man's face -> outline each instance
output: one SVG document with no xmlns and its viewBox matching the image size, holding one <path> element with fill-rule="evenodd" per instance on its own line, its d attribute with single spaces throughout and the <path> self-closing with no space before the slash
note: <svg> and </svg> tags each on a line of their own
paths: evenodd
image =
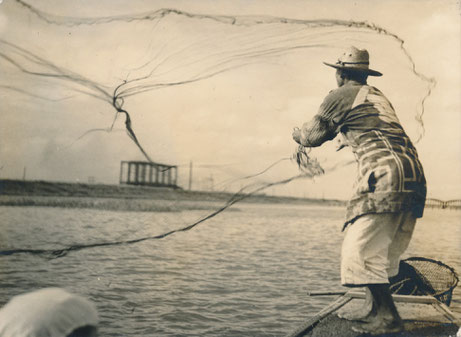
<svg viewBox="0 0 461 337">
<path fill-rule="evenodd" d="M 339 69 L 337 69 L 335 74 L 338 87 L 340 87 L 344 85 L 344 78 L 342 78 L 341 73 L 342 75 L 342 71 Z"/>
</svg>

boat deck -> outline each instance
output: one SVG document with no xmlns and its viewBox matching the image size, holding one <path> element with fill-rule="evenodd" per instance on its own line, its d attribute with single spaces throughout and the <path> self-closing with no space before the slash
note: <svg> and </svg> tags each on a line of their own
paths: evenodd
<svg viewBox="0 0 461 337">
<path fill-rule="evenodd" d="M 405 327 L 403 332 L 390 334 L 380 335 L 378 336 L 395 337 L 455 337 L 459 328 L 456 324 L 452 324 L 432 323 L 428 322 L 410 321 L 404 320 Z M 309 332 L 302 336 L 311 337 L 356 337 L 360 336 L 363 337 L 367 335 L 357 333 L 352 330 L 353 323 L 340 319 L 334 315 L 329 315 L 314 328 Z"/>
<path fill-rule="evenodd" d="M 406 336 L 431 337 L 450 337 L 461 336 L 461 331 L 457 334 L 460 329 L 461 316 L 458 310 L 446 312 L 436 305 L 420 303 L 396 302 L 397 308 L 404 322 L 404 331 L 400 333 L 387 334 L 378 336 L 389 336 L 402 337 Z M 337 313 L 339 312 L 352 311 L 362 305 L 364 300 L 360 298 L 354 298 L 337 310 L 326 313 L 326 315 L 312 326 L 305 325 L 304 331 L 299 330 L 297 335 L 295 332 L 292 336 L 301 337 L 301 336 L 312 337 L 349 337 L 368 336 L 353 331 L 352 328 L 355 323 L 342 319 L 338 318 Z M 340 297 L 337 301 L 341 301 Z"/>
</svg>

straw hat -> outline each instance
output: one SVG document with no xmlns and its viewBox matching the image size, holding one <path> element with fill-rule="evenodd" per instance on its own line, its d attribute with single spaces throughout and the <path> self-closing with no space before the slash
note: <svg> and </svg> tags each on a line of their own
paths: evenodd
<svg viewBox="0 0 461 337">
<path fill-rule="evenodd" d="M 369 52 L 365 49 L 361 50 L 353 46 L 351 46 L 343 53 L 335 64 L 331 64 L 326 62 L 322 62 L 326 65 L 338 69 L 350 70 L 355 71 L 364 72 L 371 76 L 382 76 L 382 73 L 371 69 L 369 69 Z"/>
<path fill-rule="evenodd" d="M 98 323 L 98 315 L 95 306 L 89 300 L 77 295 L 71 294 L 60 288 L 45 288 L 39 290 L 13 297 L 4 307 L 0 309 L 0 336 L 11 337 L 61 337 L 66 336 L 76 329 L 86 326 L 92 326 L 96 327 Z"/>
</svg>

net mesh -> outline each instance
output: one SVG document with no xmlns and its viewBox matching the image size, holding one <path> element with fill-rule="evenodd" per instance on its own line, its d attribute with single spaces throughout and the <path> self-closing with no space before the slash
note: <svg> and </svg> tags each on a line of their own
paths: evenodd
<svg viewBox="0 0 461 337">
<path fill-rule="evenodd" d="M 390 289 L 395 294 L 420 296 L 425 295 L 431 295 L 441 302 L 449 306 L 451 302 L 453 289 L 457 286 L 459 279 L 457 274 L 454 269 L 439 261 L 422 257 L 410 257 L 400 262 L 399 273 L 390 280 Z"/>
<path fill-rule="evenodd" d="M 128 158 L 167 163 L 187 163 L 191 160 L 213 163 L 237 162 L 244 173 L 235 174 L 228 167 L 212 173 L 220 180 L 249 175 L 260 168 L 261 148 L 257 143 L 268 144 L 276 157 L 268 159 L 268 163 L 286 155 L 286 144 L 292 142 L 288 130 L 297 122 L 312 119 L 322 99 L 334 83 L 333 73 L 322 62 L 333 61 L 350 45 L 366 48 L 373 57 L 373 63 L 386 75 L 380 81 L 380 90 L 387 92 L 409 136 L 417 142 L 424 134 L 424 103 L 437 82 L 420 72 L 402 37 L 371 22 L 318 18 L 315 11 L 306 12 L 304 19 L 263 15 L 221 15 L 219 6 L 210 14 L 183 9 L 159 8 L 141 0 L 118 3 L 116 7 L 102 4 L 89 15 L 84 6 L 67 3 L 58 5 L 26 0 L 14 0 L 3 3 L 2 8 L 12 17 L 0 39 L 0 89 L 8 92 L 2 105 L 6 120 L 16 121 L 20 115 L 28 129 L 23 133 L 8 135 L 8 144 L 23 144 L 26 134 L 29 144 L 36 144 L 40 149 L 28 145 L 23 151 L 7 151 L 0 147 L 0 155 L 9 159 L 2 172 L 16 173 L 23 157 L 31 158 L 29 166 L 38 166 L 33 175 L 46 180 L 77 180 L 89 174 L 109 183 L 108 167 L 118 173 L 118 163 Z M 286 170 L 281 168 L 270 173 L 279 180 L 286 178 Z M 316 164 L 310 160 L 307 172 L 322 172 Z M 196 170 L 195 177 L 208 178 L 208 172 Z M 256 128 L 264 114 L 264 119 L 278 123 L 264 123 L 263 127 Z M 241 187 L 239 180 L 228 188 L 235 192 Z M 232 130 L 233 141 L 215 135 L 227 134 Z M 412 87 L 412 94 L 403 96 L 397 93 Z M 208 124 L 210 132 L 195 132 Z M 282 110 L 291 118 L 279 118 Z M 119 135 L 126 131 L 128 138 Z M 80 165 L 71 165 L 71 159 Z M 335 161 L 343 160 L 335 155 Z"/>
</svg>

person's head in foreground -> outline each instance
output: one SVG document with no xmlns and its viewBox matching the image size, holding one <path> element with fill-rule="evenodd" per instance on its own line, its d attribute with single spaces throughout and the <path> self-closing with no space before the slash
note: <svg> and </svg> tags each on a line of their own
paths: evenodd
<svg viewBox="0 0 461 337">
<path fill-rule="evenodd" d="M 98 315 L 95 306 L 88 300 L 80 296 L 72 294 L 60 288 L 46 288 L 13 297 L 4 307 L 0 309 L 0 337 L 93 337 L 97 336 Z"/>
</svg>

